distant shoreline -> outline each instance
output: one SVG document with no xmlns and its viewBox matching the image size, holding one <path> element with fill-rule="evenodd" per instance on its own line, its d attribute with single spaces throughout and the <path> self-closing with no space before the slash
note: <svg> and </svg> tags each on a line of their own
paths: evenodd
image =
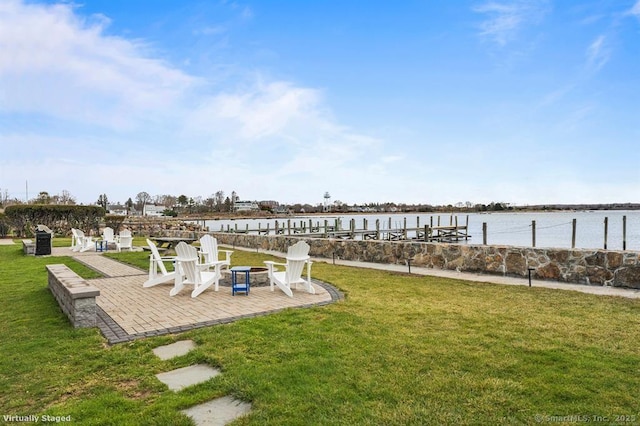
<svg viewBox="0 0 640 426">
<path fill-rule="evenodd" d="M 475 208 L 436 206 L 432 209 L 417 209 L 411 208 L 395 211 L 340 211 L 318 212 L 299 212 L 287 214 L 276 214 L 263 212 L 223 213 L 214 213 L 206 215 L 181 215 L 177 217 L 180 219 L 193 220 L 224 220 L 247 219 L 284 219 L 292 217 L 307 216 L 348 215 L 377 214 L 448 214 L 493 213 L 535 212 L 537 213 L 571 211 L 603 211 L 640 210 L 640 203 L 613 203 L 611 204 L 549 204 L 539 205 L 517 206 L 510 207 L 502 210 L 479 210 Z"/>
</svg>

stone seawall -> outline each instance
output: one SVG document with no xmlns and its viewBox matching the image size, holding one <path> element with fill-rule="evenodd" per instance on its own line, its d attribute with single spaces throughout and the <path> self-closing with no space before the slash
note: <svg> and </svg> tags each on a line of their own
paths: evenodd
<svg viewBox="0 0 640 426">
<path fill-rule="evenodd" d="M 346 240 L 312 238 L 304 240 L 311 246 L 310 254 L 315 257 L 331 258 L 355 261 L 394 264 L 406 264 L 409 260 L 412 266 L 467 272 L 495 274 L 522 277 L 528 277 L 530 267 L 532 278 L 590 285 L 600 285 L 640 289 L 640 252 L 626 251 L 518 247 L 504 246 L 465 245 L 406 241 Z M 234 234 L 215 232 L 211 234 L 222 244 L 282 252 L 286 252 L 288 247 L 301 239 L 293 236 L 268 236 L 244 234 Z"/>
</svg>

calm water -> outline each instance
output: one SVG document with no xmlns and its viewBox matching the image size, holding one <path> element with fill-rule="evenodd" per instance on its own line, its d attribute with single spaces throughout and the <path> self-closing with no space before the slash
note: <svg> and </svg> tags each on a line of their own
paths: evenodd
<svg viewBox="0 0 640 426">
<path fill-rule="evenodd" d="M 478 213 L 468 214 L 469 236 L 468 244 L 482 244 L 482 231 L 483 223 L 487 223 L 487 243 L 493 245 L 532 246 L 532 221 L 536 221 L 536 247 L 550 247 L 567 248 L 571 247 L 572 231 L 572 221 L 576 218 L 576 248 L 604 248 L 604 220 L 608 217 L 608 231 L 607 248 L 613 250 L 621 250 L 623 245 L 623 216 L 626 216 L 626 249 L 640 251 L 640 211 L 577 211 L 573 212 L 498 213 Z M 331 226 L 339 219 L 344 229 L 349 229 L 350 220 L 355 219 L 357 229 L 363 229 L 363 219 L 368 219 L 368 229 L 374 230 L 376 219 L 380 220 L 380 229 L 399 228 L 403 228 L 405 219 L 408 228 L 416 227 L 419 220 L 420 226 L 429 225 L 432 219 L 435 227 L 439 216 L 441 225 L 448 225 L 457 218 L 459 225 L 466 225 L 467 213 L 453 216 L 439 213 L 411 214 L 404 213 L 398 214 L 385 213 L 379 214 L 308 216 L 296 216 L 289 218 L 292 226 L 311 221 L 315 224 L 324 225 L 325 218 Z M 226 230 L 227 226 L 244 230 L 248 224 L 250 230 L 257 229 L 259 224 L 264 229 L 269 224 L 270 229 L 274 229 L 276 219 L 238 219 L 234 220 L 209 220 L 204 223 L 212 231 L 218 231 L 222 228 Z M 280 226 L 287 223 L 287 219 L 278 219 Z"/>
</svg>

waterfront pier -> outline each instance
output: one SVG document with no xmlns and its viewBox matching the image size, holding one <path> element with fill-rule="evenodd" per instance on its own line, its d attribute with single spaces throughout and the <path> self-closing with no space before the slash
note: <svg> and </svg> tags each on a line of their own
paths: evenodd
<svg viewBox="0 0 640 426">
<path fill-rule="evenodd" d="M 321 222 L 312 219 L 295 221 L 288 219 L 280 221 L 276 220 L 273 226 L 268 223 L 263 227 L 259 222 L 257 228 L 250 228 L 248 223 L 243 227 L 227 225 L 221 225 L 219 232 L 227 233 L 265 235 L 292 235 L 311 238 L 328 238 L 350 240 L 385 240 L 389 241 L 412 240 L 431 242 L 456 242 L 470 239 L 468 228 L 468 215 L 463 225 L 458 222 L 458 217 L 451 215 L 448 226 L 442 223 L 439 215 L 435 219 L 431 216 L 429 223 L 421 225 L 419 215 L 414 227 L 407 226 L 407 220 L 405 216 L 402 223 L 393 223 L 390 217 L 387 222 L 377 219 L 372 224 L 364 217 L 359 227 L 354 218 L 350 219 L 345 225 L 339 217 L 332 220 L 325 219 Z"/>
</svg>

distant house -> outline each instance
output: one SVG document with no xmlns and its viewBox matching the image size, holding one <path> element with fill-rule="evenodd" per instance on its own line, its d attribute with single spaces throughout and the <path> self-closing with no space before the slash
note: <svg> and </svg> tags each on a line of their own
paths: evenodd
<svg viewBox="0 0 640 426">
<path fill-rule="evenodd" d="M 124 216 L 127 215 L 127 211 L 126 207 L 122 205 L 117 204 L 115 205 L 108 205 L 107 208 L 107 213 L 111 215 L 120 215 Z"/>
<path fill-rule="evenodd" d="M 234 209 L 236 212 L 251 211 L 258 211 L 260 210 L 258 205 L 257 202 L 253 201 L 235 201 L 234 205 Z"/>
<path fill-rule="evenodd" d="M 284 205 L 279 205 L 273 209 L 273 213 L 278 214 L 285 214 L 289 213 L 289 209 Z"/>
<path fill-rule="evenodd" d="M 143 209 L 143 216 L 152 216 L 156 217 L 163 216 L 163 212 L 166 210 L 165 206 L 161 205 L 160 206 L 151 204 L 146 204 Z"/>
</svg>

